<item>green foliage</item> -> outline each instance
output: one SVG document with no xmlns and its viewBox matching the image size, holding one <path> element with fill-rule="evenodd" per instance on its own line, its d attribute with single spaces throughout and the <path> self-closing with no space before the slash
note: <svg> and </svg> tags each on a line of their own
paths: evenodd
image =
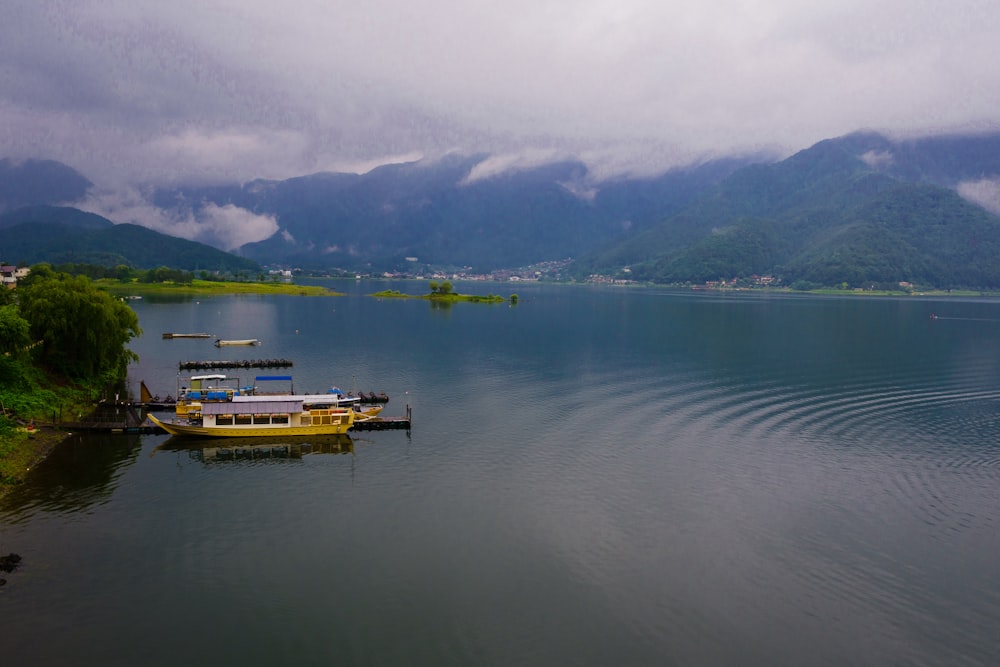
<svg viewBox="0 0 1000 667">
<path fill-rule="evenodd" d="M 87 277 L 52 272 L 48 267 L 39 266 L 32 270 L 30 281 L 18 288 L 21 316 L 30 323 L 32 339 L 42 343 L 35 349 L 40 363 L 54 371 L 69 377 L 92 379 L 121 377 L 134 355 L 125 348 L 126 343 L 141 332 L 135 312 L 126 305 L 110 296 L 107 292 L 97 289 Z"/>
<path fill-rule="evenodd" d="M 0 398 L 5 398 L 5 406 L 10 397 L 6 397 L 4 392 L 13 391 L 20 391 L 26 388 L 27 384 L 27 377 L 25 371 L 25 364 L 13 356 L 2 355 L 0 358 Z"/>
<path fill-rule="evenodd" d="M 7 356 L 20 356 L 31 342 L 29 323 L 21 317 L 17 305 L 9 304 L 0 307 L 0 354 Z"/>
<path fill-rule="evenodd" d="M 34 419 L 38 421 L 52 421 L 58 419 L 60 410 L 64 408 L 75 413 L 92 410 L 93 399 L 101 389 L 100 385 L 75 385 L 47 374 L 32 364 L 27 357 L 19 360 L 0 356 L 0 403 L 9 418 L 16 418 L 23 421 Z"/>
<path fill-rule="evenodd" d="M 150 283 L 159 283 L 170 282 L 184 284 L 189 284 L 193 282 L 194 277 L 192 273 L 163 266 L 143 272 L 138 276 L 139 282 Z"/>
<path fill-rule="evenodd" d="M 131 269 L 127 264 L 118 264 L 114 266 L 99 264 L 65 262 L 52 267 L 55 272 L 73 275 L 84 275 L 93 280 L 110 279 L 122 281 L 129 281 L 143 272 Z"/>
<path fill-rule="evenodd" d="M 432 295 L 436 295 L 445 296 L 452 293 L 453 289 L 452 283 L 448 281 L 444 281 L 440 283 L 436 281 L 429 281 L 428 286 Z"/>
<path fill-rule="evenodd" d="M 16 429 L 17 423 L 3 415 L 0 415 L 0 441 L 5 440 L 15 433 Z M 0 458 L 2 458 L 5 452 L 0 451 Z"/>
<path fill-rule="evenodd" d="M 489 294 L 485 296 L 477 295 L 462 295 L 452 294 L 450 295 L 446 295 L 447 298 L 452 298 L 456 300 L 464 300 L 476 303 L 499 303 L 504 301 L 503 297 L 497 295 Z"/>
<path fill-rule="evenodd" d="M 729 228 L 720 230 L 690 247 L 685 252 L 653 265 L 653 272 L 664 282 L 706 281 L 767 274 L 771 271 L 782 248 L 782 238 L 768 221 L 754 220 L 744 220 Z"/>
</svg>

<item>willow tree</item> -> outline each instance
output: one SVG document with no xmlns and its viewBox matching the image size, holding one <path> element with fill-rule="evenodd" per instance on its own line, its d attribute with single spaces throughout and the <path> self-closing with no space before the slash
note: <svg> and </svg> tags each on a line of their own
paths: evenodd
<svg viewBox="0 0 1000 667">
<path fill-rule="evenodd" d="M 124 346 L 141 332 L 135 312 L 124 303 L 95 286 L 89 278 L 54 272 L 43 265 L 34 268 L 29 278 L 17 289 L 20 315 L 30 323 L 32 340 L 40 343 L 36 349 L 40 363 L 54 371 L 70 377 L 84 379 L 117 379 L 125 376 L 128 363 L 137 357 Z"/>
<path fill-rule="evenodd" d="M 10 304 L 0 306 L 0 353 L 5 357 L 15 357 L 21 354 L 30 343 L 30 324 L 22 318 L 16 305 Z"/>
</svg>

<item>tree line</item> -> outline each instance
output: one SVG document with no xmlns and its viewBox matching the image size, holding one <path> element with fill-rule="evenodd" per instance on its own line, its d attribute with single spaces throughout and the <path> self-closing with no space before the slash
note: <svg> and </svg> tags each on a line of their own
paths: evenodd
<svg viewBox="0 0 1000 667">
<path fill-rule="evenodd" d="M 96 286 L 90 278 L 57 271 L 47 264 L 34 265 L 29 276 L 20 281 L 15 290 L 0 290 L 0 392 L 8 407 L 16 401 L 10 392 L 30 391 L 25 379 L 38 375 L 31 370 L 38 369 L 52 376 L 91 386 L 117 382 L 126 376 L 128 364 L 137 357 L 125 347 L 131 339 L 141 334 L 136 313 L 127 305 Z"/>
</svg>

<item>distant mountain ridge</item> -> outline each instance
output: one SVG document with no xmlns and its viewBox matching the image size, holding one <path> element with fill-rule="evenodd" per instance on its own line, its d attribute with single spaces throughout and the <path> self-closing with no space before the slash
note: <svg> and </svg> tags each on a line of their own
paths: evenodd
<svg viewBox="0 0 1000 667">
<path fill-rule="evenodd" d="M 261 269 L 257 263 L 202 244 L 162 234 L 134 224 L 116 224 L 100 216 L 69 207 L 31 206 L 0 214 L 0 257 L 3 261 L 33 264 L 43 262 L 54 264 L 78 263 L 114 266 L 121 264 L 140 269 L 148 269 L 164 266 L 191 271 L 257 272 Z"/>
<path fill-rule="evenodd" d="M 869 132 L 821 142 L 777 164 L 750 166 L 733 173 L 680 212 L 635 235 L 580 259 L 575 268 L 578 275 L 593 273 L 665 283 L 714 281 L 763 275 L 779 276 L 785 284 L 866 286 L 877 283 L 915 283 L 945 287 L 1000 288 L 1000 218 L 960 197 L 952 188 L 966 180 L 996 177 L 1000 168 L 1000 136 L 932 140 L 895 142 Z"/>
<path fill-rule="evenodd" d="M 36 205 L 51 205 L 77 201 L 85 196 L 92 183 L 82 175 L 67 165 L 51 160 L 33 160 L 15 161 L 8 158 L 0 159 L 0 213 L 25 206 Z"/>
<path fill-rule="evenodd" d="M 955 192 L 1000 203 L 1000 133 L 896 140 L 868 131 L 820 142 L 780 162 L 757 157 L 723 159 L 673 170 L 654 178 L 620 178 L 596 183 L 583 163 L 571 160 L 479 177 L 491 156 L 450 156 L 440 161 L 386 165 L 365 174 L 320 173 L 281 181 L 258 180 L 243 184 L 177 187 L 156 191 L 152 203 L 168 212 L 198 215 L 202 208 L 230 206 L 273 219 L 279 228 L 270 238 L 243 245 L 238 252 L 253 262 L 308 268 L 377 272 L 430 267 L 481 272 L 573 257 L 572 274 L 582 279 L 591 274 L 644 281 L 680 283 L 770 275 L 787 284 L 852 284 L 911 282 L 936 286 L 1000 287 L 998 217 Z M 2 161 L 0 176 L 52 173 L 56 187 L 44 191 L 48 200 L 85 192 L 90 182 L 71 170 Z M 31 209 L 9 210 L 31 197 L 8 186 L 0 187 L 0 227 L 16 225 Z M 0 254 L 8 262 L 13 236 L 0 236 Z M 79 245 L 58 251 L 64 254 L 84 249 L 99 257 L 99 248 Z M 98 223 L 78 216 L 76 226 Z"/>
<path fill-rule="evenodd" d="M 243 246 L 240 252 L 261 262 L 277 262 L 310 268 L 332 267 L 399 269 L 408 267 L 407 257 L 416 258 L 424 265 L 467 266 L 485 270 L 577 256 L 618 237 L 623 229 L 644 227 L 679 209 L 700 192 L 748 161 L 729 159 L 671 172 L 650 179 L 618 179 L 591 190 L 583 163 L 568 161 L 473 180 L 469 177 L 486 156 L 452 156 L 438 162 L 386 165 L 364 175 L 324 173 L 281 181 L 254 181 L 241 186 L 172 189 L 157 192 L 156 203 L 166 207 L 177 201 L 230 204 L 277 218 L 280 229 L 272 238 Z"/>
</svg>

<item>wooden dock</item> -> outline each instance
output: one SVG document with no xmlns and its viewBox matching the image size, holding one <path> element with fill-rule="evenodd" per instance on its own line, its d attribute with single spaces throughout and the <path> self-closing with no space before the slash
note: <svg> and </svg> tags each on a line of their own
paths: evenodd
<svg viewBox="0 0 1000 667">
<path fill-rule="evenodd" d="M 107 432 L 116 433 L 153 433 L 152 426 L 136 408 L 135 404 L 128 402 L 106 402 L 100 404 L 88 420 L 82 421 L 60 421 L 52 425 L 65 429 L 75 431 Z"/>
<path fill-rule="evenodd" d="M 293 366 L 293 361 L 286 359 L 256 359 L 254 360 L 221 360 L 181 361 L 178 365 L 178 370 L 232 369 L 233 368 L 284 368 Z"/>
<path fill-rule="evenodd" d="M 389 418 L 387 419 L 375 419 L 362 422 L 357 422 L 350 427 L 349 431 L 365 431 L 388 430 L 402 430 L 411 431 L 411 424 L 409 420 L 405 418 Z"/>
</svg>

